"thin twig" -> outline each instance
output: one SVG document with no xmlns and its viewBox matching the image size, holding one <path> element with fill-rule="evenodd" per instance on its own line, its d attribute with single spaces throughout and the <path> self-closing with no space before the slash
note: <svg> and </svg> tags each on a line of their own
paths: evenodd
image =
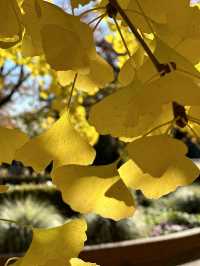
<svg viewBox="0 0 200 266">
<path fill-rule="evenodd" d="M 13 87 L 10 93 L 2 99 L 0 99 L 0 108 L 4 105 L 8 103 L 11 99 L 13 95 L 20 87 L 31 75 L 31 73 L 29 73 L 24 76 L 24 71 L 22 66 L 19 78 L 17 84 L 14 86 Z"/>
<path fill-rule="evenodd" d="M 97 11 L 103 9 L 105 10 L 105 7 L 96 7 L 98 8 L 93 8 L 85 11 L 79 15 L 81 17 L 93 11 Z"/>
<path fill-rule="evenodd" d="M 104 14 L 102 14 L 97 17 L 88 22 L 88 26 L 89 25 L 95 22 L 99 19 L 100 19 L 106 15 Z"/>
<path fill-rule="evenodd" d="M 187 116 L 187 117 L 189 120 L 190 121 L 199 125 L 200 127 L 200 120 L 197 119 L 190 116 Z"/>
<path fill-rule="evenodd" d="M 156 130 L 169 124 L 174 122 L 176 120 L 173 119 L 171 120 L 166 122 L 158 126 L 157 126 L 150 130 L 142 136 L 142 138 L 147 136 Z"/>
<path fill-rule="evenodd" d="M 155 37 L 155 32 L 151 24 L 150 23 L 150 22 L 143 9 L 141 5 L 138 0 L 135 0 L 140 10 L 143 15 L 146 22 L 149 28 L 154 35 Z"/>
<path fill-rule="evenodd" d="M 199 139 L 199 136 L 193 128 L 188 124 L 185 126 L 188 127 L 195 137 L 197 139 Z"/>
<path fill-rule="evenodd" d="M 74 77 L 73 83 L 72 84 L 72 88 L 71 89 L 69 98 L 67 106 L 68 113 L 69 112 L 72 98 L 74 89 L 75 87 L 76 82 L 78 75 L 78 73 L 76 73 Z"/>
<path fill-rule="evenodd" d="M 103 14 L 102 16 L 96 24 L 92 30 L 94 33 L 95 31 L 98 27 L 104 18 L 105 18 L 106 14 Z"/>
<path fill-rule="evenodd" d="M 190 73 L 189 71 L 179 68 L 176 69 L 176 70 L 182 73 L 184 73 L 190 76 L 195 78 L 200 79 L 200 75 L 194 74 L 195 73 Z"/>
<path fill-rule="evenodd" d="M 129 49 L 127 45 L 124 37 L 122 33 L 118 23 L 115 17 L 113 19 L 117 28 L 118 33 L 119 33 L 124 46 L 126 50 L 129 57 L 130 58 L 131 58 L 131 54 Z"/>
</svg>

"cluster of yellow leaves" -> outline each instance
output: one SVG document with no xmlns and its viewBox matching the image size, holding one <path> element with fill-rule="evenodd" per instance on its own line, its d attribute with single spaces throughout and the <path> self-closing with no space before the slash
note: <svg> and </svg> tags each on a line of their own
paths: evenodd
<svg viewBox="0 0 200 266">
<path fill-rule="evenodd" d="M 130 42 L 125 48 L 125 58 L 118 78 L 122 87 L 111 95 L 94 105 L 90 113 L 90 121 L 96 128 L 100 134 L 108 134 L 125 139 L 129 142 L 125 148 L 129 159 L 117 170 L 117 162 L 106 166 L 92 166 L 95 156 L 95 150 L 76 130 L 72 124 L 68 111 L 64 111 L 61 117 L 44 133 L 32 139 L 28 139 L 24 134 L 14 130 L 0 129 L 0 147 L 3 152 L 0 157 L 0 162 L 10 162 L 14 159 L 34 168 L 38 172 L 43 170 L 53 161 L 52 181 L 61 190 L 63 198 L 74 210 L 84 213 L 94 212 L 103 216 L 117 220 L 133 215 L 135 206 L 128 188 L 140 189 L 147 197 L 157 198 L 170 192 L 178 187 L 192 182 L 199 176 L 199 169 L 190 159 L 186 157 L 187 149 L 185 145 L 178 140 L 173 139 L 169 134 L 172 127 L 187 128 L 197 135 L 199 134 L 200 94 L 198 81 L 200 74 L 194 66 L 200 59 L 199 47 L 200 41 L 200 12 L 197 6 L 190 6 L 189 0 L 175 1 L 144 0 L 141 4 L 137 1 L 127 0 L 118 0 L 120 5 L 147 45 L 162 69 L 158 71 L 149 59 L 149 52 L 143 50 L 137 40 L 130 49 Z M 114 79 L 112 68 L 97 54 L 93 39 L 93 31 L 87 24 L 82 22 L 79 17 L 65 13 L 62 9 L 49 2 L 41 0 L 24 0 L 21 6 L 14 0 L 1 0 L 0 8 L 0 48 L 8 48 L 20 42 L 24 56 L 29 57 L 44 55 L 50 66 L 55 70 L 60 84 L 65 87 L 76 80 L 76 87 L 80 90 L 91 94 Z M 45 230 L 33 230 L 33 241 L 26 255 L 13 264 L 17 266 L 29 266 L 34 264 L 49 265 L 86 265 L 81 261 L 73 258 L 77 256 L 83 246 L 85 238 L 85 225 L 83 221 L 77 220 L 66 224 L 61 227 Z M 116 34 L 118 41 L 124 35 L 130 37 L 130 33 L 121 17 L 117 14 L 115 19 L 122 30 Z M 73 8 L 89 2 L 74 0 L 70 2 Z M 101 8 L 106 5 L 116 1 L 101 1 Z M 6 16 L 8 22 L 6 28 L 2 26 Z M 116 23 L 114 30 L 119 29 Z M 114 47 L 121 52 L 120 47 Z"/>
<path fill-rule="evenodd" d="M 131 52 L 126 62 L 122 65 L 118 79 L 122 86 L 121 88 L 95 105 L 90 112 L 90 121 L 101 134 L 109 134 L 130 142 L 127 146 L 127 152 L 130 160 L 119 169 L 119 173 L 125 184 L 129 187 L 142 190 L 145 195 L 153 198 L 157 198 L 174 190 L 179 186 L 191 183 L 199 174 L 199 169 L 185 155 L 188 149 L 179 141 L 174 141 L 169 135 L 171 127 L 186 128 L 197 138 L 199 131 L 199 115 L 200 97 L 198 80 L 200 75 L 194 65 L 199 61 L 200 54 L 198 49 L 200 40 L 199 28 L 200 10 L 195 6 L 190 7 L 190 1 L 186 0 L 179 2 L 175 1 L 165 2 L 146 0 L 141 3 L 139 1 L 119 0 L 118 2 L 133 24 L 141 33 L 141 37 L 148 45 L 157 61 L 169 69 L 163 75 L 157 71 L 138 41 L 133 43 L 134 48 L 130 49 L 129 38 L 127 38 L 126 48 Z M 121 34 L 125 40 L 130 31 L 126 32 L 126 26 L 122 20 L 121 25 Z M 183 109 L 185 117 L 175 108 L 174 104 Z M 181 143 L 183 151 L 178 154 L 178 147 Z M 102 1 L 104 5 L 110 1 Z M 109 36 L 109 42 L 114 41 Z M 149 35 L 153 33 L 153 38 Z M 114 48 L 118 46 L 114 43 Z M 116 18 L 121 20 L 120 16 Z"/>
</svg>

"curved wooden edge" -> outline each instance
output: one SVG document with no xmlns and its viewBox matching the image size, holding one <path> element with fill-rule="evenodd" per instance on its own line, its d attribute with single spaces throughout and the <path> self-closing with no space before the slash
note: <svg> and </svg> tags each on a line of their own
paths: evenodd
<svg viewBox="0 0 200 266">
<path fill-rule="evenodd" d="M 126 241 L 92 246 L 86 246 L 79 256 L 86 261 L 95 262 L 102 266 L 172 266 L 189 261 L 200 258 L 200 228 L 186 230 L 182 232 L 170 234 L 170 235 L 133 240 Z"/>
<path fill-rule="evenodd" d="M 108 243 L 93 245 L 84 247 L 84 251 L 96 250 L 122 247 L 139 245 L 148 244 L 156 242 L 160 242 L 172 240 L 185 238 L 195 236 L 199 234 L 200 234 L 200 228 L 195 228 L 191 229 L 188 229 L 180 232 L 167 234 L 167 235 L 153 237 L 143 238 L 132 240 L 121 241 L 112 243 Z"/>
</svg>

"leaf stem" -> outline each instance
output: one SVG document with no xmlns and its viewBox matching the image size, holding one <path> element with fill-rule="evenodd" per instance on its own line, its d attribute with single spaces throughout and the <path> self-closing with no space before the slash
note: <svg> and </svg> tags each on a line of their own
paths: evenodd
<svg viewBox="0 0 200 266">
<path fill-rule="evenodd" d="M 160 63 L 154 55 L 144 40 L 139 33 L 136 28 L 131 21 L 119 4 L 117 0 L 109 0 L 110 4 L 117 9 L 117 10 L 121 16 L 127 24 L 145 51 L 149 57 L 155 67 L 160 74 L 163 70 L 163 64 Z"/>
<path fill-rule="evenodd" d="M 141 5 L 138 0 L 135 0 L 135 1 L 139 8 L 141 12 L 141 13 L 143 16 L 149 28 L 152 32 L 155 37 L 155 33 L 151 24 L 150 23 L 150 22 L 143 9 Z"/>
<path fill-rule="evenodd" d="M 199 137 L 199 136 L 193 128 L 188 124 L 185 126 L 188 127 L 194 136 L 198 141 Z M 199 146 L 199 145 L 198 144 L 198 146 Z"/>
<path fill-rule="evenodd" d="M 67 109 L 69 113 L 72 98 L 74 89 L 75 87 L 76 82 L 78 77 L 78 73 L 76 73 L 74 77 L 74 78 L 71 89 L 69 99 L 67 105 Z"/>
<path fill-rule="evenodd" d="M 92 30 L 94 33 L 98 27 L 104 18 L 105 18 L 106 14 L 103 14 L 96 24 Z"/>
<path fill-rule="evenodd" d="M 98 17 L 96 17 L 90 21 L 88 22 L 88 26 L 89 25 L 104 17 L 105 17 L 105 14 L 103 14 L 99 15 Z"/>
<path fill-rule="evenodd" d="M 130 58 L 131 58 L 131 54 L 129 49 L 127 45 L 124 37 L 122 33 L 118 23 L 115 17 L 113 19 L 117 28 L 118 33 L 119 33 L 124 46 L 129 57 Z"/>
<path fill-rule="evenodd" d="M 167 125 L 172 124 L 174 124 L 172 123 L 176 120 L 175 119 L 171 119 L 173 120 L 170 120 L 153 128 L 147 132 L 142 136 L 141 137 L 141 138 L 146 137 L 150 134 L 156 130 L 161 128 Z"/>
<path fill-rule="evenodd" d="M 96 7 L 98 8 L 93 8 L 85 11 L 79 15 L 81 17 L 88 14 L 89 13 L 93 11 L 96 11 L 104 9 L 105 11 L 105 7 Z"/>
</svg>

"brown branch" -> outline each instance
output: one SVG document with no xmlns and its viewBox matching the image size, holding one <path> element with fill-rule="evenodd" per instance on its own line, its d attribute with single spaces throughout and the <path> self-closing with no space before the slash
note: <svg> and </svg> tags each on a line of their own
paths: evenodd
<svg viewBox="0 0 200 266">
<path fill-rule="evenodd" d="M 0 108 L 6 104 L 10 101 L 13 95 L 20 87 L 26 80 L 30 77 L 31 73 L 29 73 L 25 75 L 24 74 L 24 70 L 22 65 L 19 77 L 17 84 L 14 85 L 9 94 L 4 97 L 5 98 L 0 99 Z"/>
<path fill-rule="evenodd" d="M 156 57 L 154 55 L 146 43 L 137 30 L 137 29 L 133 24 L 127 15 L 124 11 L 119 4 L 117 0 L 109 0 L 110 4 L 111 5 L 117 10 L 123 19 L 127 24 L 131 30 L 134 35 L 137 39 L 145 51 L 148 55 L 153 64 L 159 73 L 160 73 L 165 70 L 164 67 L 164 65 L 160 63 Z"/>
<path fill-rule="evenodd" d="M 4 76 L 6 77 L 7 76 L 10 74 L 12 73 L 10 72 L 12 72 L 18 67 L 20 66 L 16 64 L 17 65 L 15 65 L 8 70 L 5 74 Z"/>
</svg>

